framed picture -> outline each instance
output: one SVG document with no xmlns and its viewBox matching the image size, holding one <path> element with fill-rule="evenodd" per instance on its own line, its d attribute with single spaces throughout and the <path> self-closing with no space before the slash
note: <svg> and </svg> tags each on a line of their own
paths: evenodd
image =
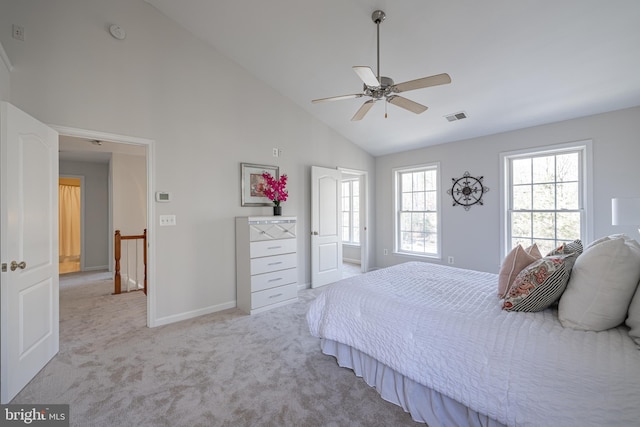
<svg viewBox="0 0 640 427">
<path fill-rule="evenodd" d="M 273 204 L 263 193 L 266 182 L 262 176 L 263 173 L 267 172 L 271 174 L 275 179 L 279 179 L 279 167 L 275 166 L 254 164 L 245 163 L 241 163 L 241 206 L 269 206 Z"/>
</svg>

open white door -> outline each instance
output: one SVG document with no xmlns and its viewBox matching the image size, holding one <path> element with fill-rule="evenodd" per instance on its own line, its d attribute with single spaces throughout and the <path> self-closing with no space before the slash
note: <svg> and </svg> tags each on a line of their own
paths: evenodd
<svg viewBox="0 0 640 427">
<path fill-rule="evenodd" d="M 311 262 L 311 287 L 316 288 L 339 280 L 342 276 L 342 251 L 340 205 L 342 173 L 338 170 L 312 166 L 311 171 Z"/>
<path fill-rule="evenodd" d="M 1 312 L 0 316 L 1 360 L 0 397 L 1 403 L 8 403 L 48 362 L 59 350 L 59 289 L 58 266 L 58 133 L 10 104 L 2 102 L 0 106 L 0 121 L 1 241 L 0 249 L 2 270 L 0 277 Z"/>
</svg>

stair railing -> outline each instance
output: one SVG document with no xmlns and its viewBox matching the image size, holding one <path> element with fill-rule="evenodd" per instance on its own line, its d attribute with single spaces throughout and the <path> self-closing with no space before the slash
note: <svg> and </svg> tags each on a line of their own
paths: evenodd
<svg viewBox="0 0 640 427">
<path fill-rule="evenodd" d="M 142 235 L 131 235 L 125 236 L 121 234 L 120 230 L 115 231 L 114 241 L 115 263 L 114 286 L 114 294 L 118 294 L 122 293 L 122 280 L 120 271 L 121 269 L 122 240 L 136 240 L 141 239 L 143 246 L 144 280 L 143 278 L 144 284 L 143 290 L 145 295 L 147 294 L 147 230 L 145 229 Z M 128 266 L 129 260 L 127 256 L 127 271 L 129 271 Z M 136 273 L 138 267 L 136 262 Z M 126 280 L 130 280 L 128 276 Z M 137 249 L 137 242 L 136 247 Z"/>
</svg>

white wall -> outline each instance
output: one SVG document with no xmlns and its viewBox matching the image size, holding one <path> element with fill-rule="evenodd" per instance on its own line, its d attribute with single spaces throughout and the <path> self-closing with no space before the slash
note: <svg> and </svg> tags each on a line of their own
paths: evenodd
<svg viewBox="0 0 640 427">
<path fill-rule="evenodd" d="M 0 100 L 6 101 L 10 101 L 10 69 L 12 66 L 6 53 L 1 43 L 0 44 Z"/>
<path fill-rule="evenodd" d="M 358 246 L 343 244 L 343 261 L 359 264 L 361 261 L 361 248 Z"/>
<path fill-rule="evenodd" d="M 113 230 L 120 230 L 123 235 L 141 235 L 147 226 L 147 208 L 146 203 L 147 185 L 146 158 L 142 156 L 137 156 L 114 153 L 111 160 L 111 168 L 113 199 Z"/>
<path fill-rule="evenodd" d="M 497 273 L 501 260 L 499 243 L 500 229 L 500 202 L 499 153 L 521 149 L 591 139 L 593 143 L 593 170 L 589 171 L 593 178 L 593 207 L 594 238 L 614 233 L 624 232 L 637 239 L 636 227 L 615 227 L 611 225 L 611 198 L 618 196 L 640 197 L 637 172 L 640 155 L 640 107 L 629 109 L 510 132 L 451 143 L 376 158 L 377 211 L 376 215 L 377 245 L 376 262 L 379 268 L 414 259 L 410 257 L 393 255 L 393 219 L 392 168 L 439 161 L 441 166 L 442 236 L 442 256 L 445 263 L 448 256 L 454 256 L 455 266 Z M 483 196 L 484 206 L 474 206 L 467 212 L 460 206 L 452 206 L 451 199 L 446 191 L 451 185 L 451 179 L 461 177 L 466 170 L 473 176 L 484 176 L 484 182 L 491 190 Z M 389 256 L 382 255 L 385 248 L 389 249 Z"/>
<path fill-rule="evenodd" d="M 109 167 L 107 163 L 84 162 L 74 161 L 59 161 L 59 172 L 60 176 L 71 175 L 84 177 L 84 205 L 85 209 L 84 222 L 84 270 L 95 270 L 108 268 L 111 255 L 109 249 L 110 232 L 109 227 Z"/>
<path fill-rule="evenodd" d="M 310 281 L 310 166 L 341 167 L 368 171 L 372 177 L 375 166 L 374 158 L 343 138 L 221 54 L 210 48 L 141 0 L 0 0 L 0 28 L 10 28 L 13 22 L 25 27 L 25 42 L 16 41 L 7 31 L 0 32 L 0 40 L 15 68 L 11 76 L 11 102 L 45 123 L 145 138 L 155 140 L 155 175 L 151 189 L 173 192 L 173 203 L 155 204 L 155 215 L 176 214 L 177 227 L 154 227 L 156 258 L 156 320 L 162 323 L 226 307 L 235 300 L 234 216 L 270 214 L 270 207 L 244 208 L 240 206 L 240 162 L 276 165 L 289 176 L 290 199 L 284 204 L 283 214 L 299 216 L 299 284 Z M 112 38 L 106 29 L 114 22 L 125 29 L 128 37 L 122 41 Z M 372 224 L 375 186 L 369 187 Z M 272 147 L 282 149 L 282 157 L 272 158 Z"/>
</svg>

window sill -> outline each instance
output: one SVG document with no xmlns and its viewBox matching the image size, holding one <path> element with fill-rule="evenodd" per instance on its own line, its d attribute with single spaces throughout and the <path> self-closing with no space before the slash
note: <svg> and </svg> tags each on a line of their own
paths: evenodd
<svg viewBox="0 0 640 427">
<path fill-rule="evenodd" d="M 440 255 L 434 254 L 421 254 L 404 252 L 400 252 L 394 251 L 392 255 L 399 256 L 410 258 L 418 258 L 442 261 L 442 257 Z"/>
</svg>

